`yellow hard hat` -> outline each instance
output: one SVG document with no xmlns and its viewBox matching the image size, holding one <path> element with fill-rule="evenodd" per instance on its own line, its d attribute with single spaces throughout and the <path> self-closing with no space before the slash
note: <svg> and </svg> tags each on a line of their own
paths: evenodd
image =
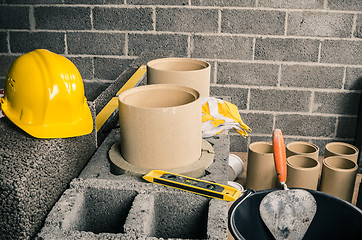
<svg viewBox="0 0 362 240">
<path fill-rule="evenodd" d="M 84 95 L 84 85 L 80 74 L 77 68 L 71 61 L 64 57 L 44 49 L 38 49 L 18 57 L 12 64 L 7 74 L 5 85 L 4 97 L 0 99 L 0 105 L 6 116 L 15 124 L 29 134 L 37 138 L 63 138 L 83 135 L 91 133 L 93 129 L 93 122 L 91 113 Z"/>
</svg>

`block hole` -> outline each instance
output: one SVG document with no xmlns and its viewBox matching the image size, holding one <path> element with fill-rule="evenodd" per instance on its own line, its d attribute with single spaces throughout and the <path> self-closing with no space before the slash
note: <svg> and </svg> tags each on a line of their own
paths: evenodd
<svg viewBox="0 0 362 240">
<path fill-rule="evenodd" d="M 153 237 L 164 238 L 199 239 L 207 239 L 207 225 L 208 215 L 209 199 L 207 198 L 195 195 L 191 195 L 187 193 L 181 194 L 160 193 L 155 196 L 155 217 L 153 233 Z"/>
<path fill-rule="evenodd" d="M 83 205 L 80 212 L 80 215 L 77 219 L 75 226 L 77 226 L 75 230 L 82 231 L 92 232 L 96 234 L 101 233 L 124 233 L 124 224 L 131 208 L 135 197 L 136 197 L 137 193 L 136 191 L 128 190 L 100 189 L 88 188 L 84 195 Z"/>
</svg>

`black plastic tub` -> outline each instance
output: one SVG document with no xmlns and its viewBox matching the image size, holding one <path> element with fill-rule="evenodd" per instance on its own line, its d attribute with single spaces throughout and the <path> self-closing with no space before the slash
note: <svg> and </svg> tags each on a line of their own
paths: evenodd
<svg viewBox="0 0 362 240">
<path fill-rule="evenodd" d="M 345 239 L 362 239 L 362 211 L 358 208 L 348 202 L 325 193 L 317 191 L 305 189 L 313 195 L 317 203 L 317 212 L 310 226 L 303 239 Z M 229 221 L 229 229 L 234 238 L 238 240 L 254 240 L 252 239 L 261 240 L 274 239 L 274 238 L 260 217 L 259 206 L 261 201 L 267 194 L 277 189 L 265 190 L 256 192 L 250 189 L 244 193 L 241 197 L 234 202 L 230 208 L 228 213 Z"/>
</svg>

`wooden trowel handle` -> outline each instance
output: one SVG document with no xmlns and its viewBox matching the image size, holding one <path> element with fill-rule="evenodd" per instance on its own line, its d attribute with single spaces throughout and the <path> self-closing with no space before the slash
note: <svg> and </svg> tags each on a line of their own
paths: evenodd
<svg viewBox="0 0 362 240">
<path fill-rule="evenodd" d="M 286 182 L 287 170 L 286 157 L 286 153 L 283 135 L 280 129 L 275 129 L 273 132 L 272 140 L 273 146 L 273 150 L 275 166 L 278 178 L 281 183 Z"/>
</svg>

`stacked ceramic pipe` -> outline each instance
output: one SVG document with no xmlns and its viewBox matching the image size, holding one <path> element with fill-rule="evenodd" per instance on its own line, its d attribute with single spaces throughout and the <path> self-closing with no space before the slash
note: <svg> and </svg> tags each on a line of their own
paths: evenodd
<svg viewBox="0 0 362 240">
<path fill-rule="evenodd" d="M 292 142 L 286 145 L 287 163 L 287 186 L 292 187 L 305 188 L 315 190 L 319 189 L 321 191 L 335 196 L 345 200 L 351 202 L 358 168 L 357 162 L 358 156 L 358 148 L 350 144 L 339 142 L 333 142 L 326 145 L 324 157 L 322 164 L 320 164 L 319 157 L 319 149 L 316 145 L 306 142 Z M 267 142 L 255 142 L 249 145 L 248 156 L 248 163 L 246 187 L 256 190 L 261 190 L 274 188 L 278 187 L 273 158 L 273 151 L 272 144 Z"/>
<path fill-rule="evenodd" d="M 204 161 L 202 154 L 203 146 L 209 144 L 201 139 L 201 97 L 209 95 L 210 81 L 210 64 L 199 60 L 186 58 L 164 58 L 147 62 L 147 85 L 126 91 L 119 96 L 119 115 L 121 140 L 118 147 L 114 146 L 110 153 L 110 157 L 113 164 L 114 172 L 130 172 L 136 175 L 142 175 L 153 169 L 160 169 L 196 177 L 204 176 L 204 171 L 212 162 L 212 158 Z M 201 168 L 202 170 L 194 171 Z"/>
</svg>

